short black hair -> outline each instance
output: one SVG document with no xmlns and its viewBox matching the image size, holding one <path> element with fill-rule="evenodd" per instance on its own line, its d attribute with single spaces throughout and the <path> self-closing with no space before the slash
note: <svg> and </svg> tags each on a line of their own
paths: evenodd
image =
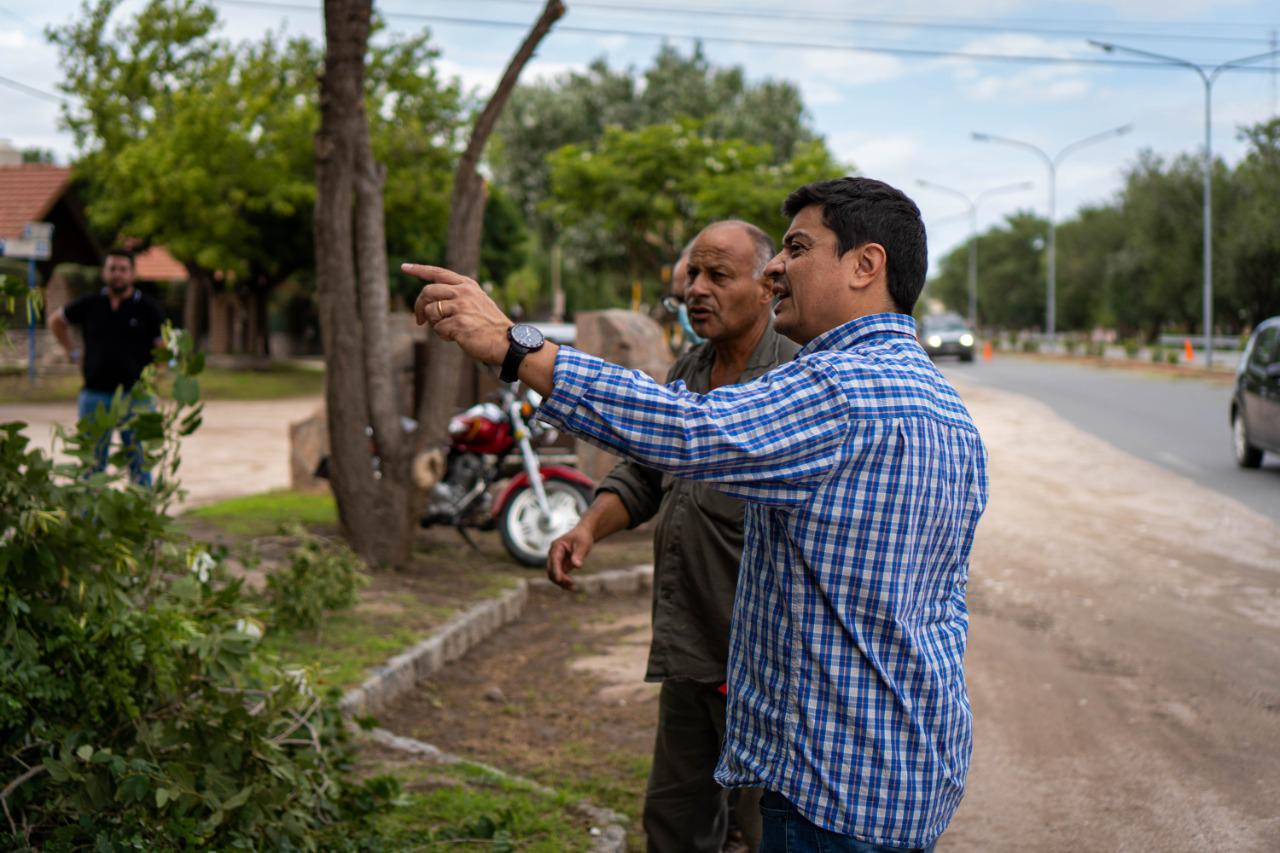
<svg viewBox="0 0 1280 853">
<path fill-rule="evenodd" d="M 122 247 L 112 247 L 105 252 L 104 259 L 107 257 L 122 257 L 128 260 L 131 268 L 136 267 L 135 253 L 130 249 Z"/>
<path fill-rule="evenodd" d="M 887 279 L 889 294 L 899 312 L 910 315 L 924 286 L 927 270 L 927 245 L 925 229 L 918 206 L 901 191 L 881 181 L 863 177 L 843 177 L 837 179 L 810 183 L 788 194 L 782 209 L 788 218 L 794 218 L 801 210 L 814 205 L 821 205 L 823 224 L 837 234 L 838 255 L 871 242 L 880 244 L 886 251 Z"/>
</svg>

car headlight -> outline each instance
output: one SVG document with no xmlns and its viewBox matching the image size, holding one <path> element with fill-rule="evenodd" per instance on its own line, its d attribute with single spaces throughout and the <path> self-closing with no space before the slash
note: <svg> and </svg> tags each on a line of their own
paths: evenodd
<svg viewBox="0 0 1280 853">
<path fill-rule="evenodd" d="M 959 339 L 959 343 L 963 346 L 967 347 L 972 346 L 974 342 L 974 337 L 970 334 L 966 333 L 961 335 Z"/>
<path fill-rule="evenodd" d="M 927 340 L 928 346 L 935 348 L 941 347 L 942 343 L 942 338 L 937 335 L 931 335 Z"/>
</svg>

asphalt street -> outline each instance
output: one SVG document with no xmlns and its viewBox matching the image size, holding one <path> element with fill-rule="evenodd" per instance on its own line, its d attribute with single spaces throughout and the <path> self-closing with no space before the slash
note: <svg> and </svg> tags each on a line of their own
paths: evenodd
<svg viewBox="0 0 1280 853">
<path fill-rule="evenodd" d="M 1262 470 L 1239 470 L 1232 456 L 1228 416 L 1232 387 L 1229 383 L 1173 377 L 1125 369 L 1107 369 L 1074 364 L 997 356 L 995 361 L 966 364 L 950 361 L 939 362 L 940 369 L 958 385 L 970 382 L 1028 396 L 1049 405 L 1059 416 L 1127 452 L 1168 469 L 1233 498 L 1280 524 L 1280 455 L 1266 454 Z"/>
</svg>

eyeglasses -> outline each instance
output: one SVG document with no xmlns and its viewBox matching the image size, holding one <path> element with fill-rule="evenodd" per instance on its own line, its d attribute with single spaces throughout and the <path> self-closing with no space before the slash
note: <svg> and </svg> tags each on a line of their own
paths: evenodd
<svg viewBox="0 0 1280 853">
<path fill-rule="evenodd" d="M 667 296 L 661 299 L 661 304 L 666 311 L 673 315 L 678 313 L 681 306 L 685 304 L 684 299 L 674 296 Z"/>
</svg>

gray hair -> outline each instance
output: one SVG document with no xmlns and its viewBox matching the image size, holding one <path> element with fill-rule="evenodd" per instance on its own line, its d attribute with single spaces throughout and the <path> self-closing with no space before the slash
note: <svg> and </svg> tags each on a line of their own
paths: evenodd
<svg viewBox="0 0 1280 853">
<path fill-rule="evenodd" d="M 752 242 L 755 255 L 752 276 L 757 279 L 763 274 L 763 270 L 776 253 L 775 245 L 772 239 L 761 229 L 752 223 L 739 219 L 726 219 L 709 223 L 699 234 L 714 226 L 729 225 L 737 225 L 744 229 Z M 698 234 L 683 247 L 679 257 L 684 258 L 689 254 L 698 236 Z"/>
</svg>

